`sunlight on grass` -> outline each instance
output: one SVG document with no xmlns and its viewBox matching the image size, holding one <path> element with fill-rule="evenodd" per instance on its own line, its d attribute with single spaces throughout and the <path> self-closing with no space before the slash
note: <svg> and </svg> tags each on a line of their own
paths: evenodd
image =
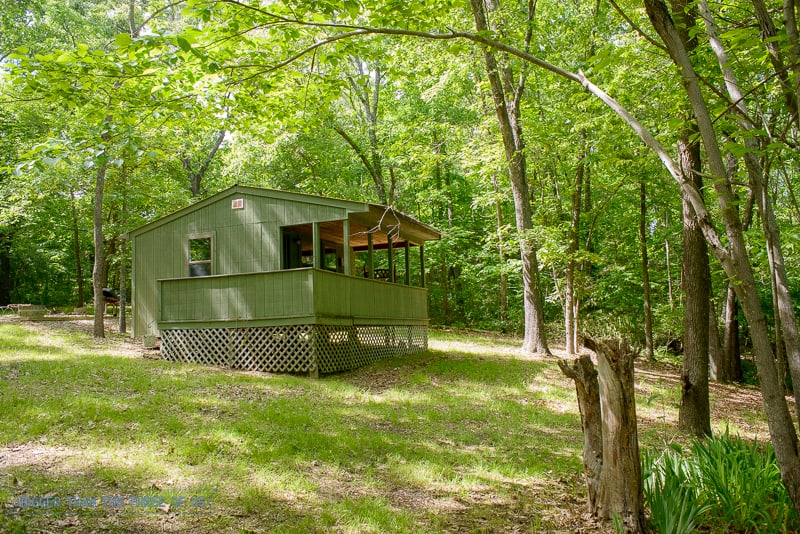
<svg viewBox="0 0 800 534">
<path fill-rule="evenodd" d="M 96 343 L 79 334 L 52 332 L 46 336 L 28 325 L 0 325 L 0 501 L 11 506 L 23 495 L 164 497 L 177 503 L 183 498 L 202 497 L 214 507 L 181 508 L 168 515 L 138 506 L 47 509 L 16 508 L 16 514 L 0 527 L 50 531 L 68 516 L 75 524 L 70 533 L 97 530 L 126 531 L 413 532 L 570 530 L 581 518 L 559 516 L 565 493 L 579 503 L 584 493 L 580 455 L 582 440 L 574 386 L 560 374 L 553 358 L 522 358 L 516 341 L 437 331 L 427 353 L 385 360 L 368 367 L 315 380 L 304 377 L 255 373 L 145 359 L 109 343 Z M 669 430 L 676 413 L 674 384 L 649 371 L 636 376 L 643 439 L 659 443 Z M 720 394 L 735 395 L 736 389 L 721 389 Z M 732 429 L 752 424 L 743 418 Z"/>
</svg>

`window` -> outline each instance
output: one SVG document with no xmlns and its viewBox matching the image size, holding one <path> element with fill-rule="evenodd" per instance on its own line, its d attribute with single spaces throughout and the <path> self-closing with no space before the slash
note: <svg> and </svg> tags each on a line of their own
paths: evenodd
<svg viewBox="0 0 800 534">
<path fill-rule="evenodd" d="M 212 240 L 211 236 L 204 236 L 189 239 L 189 259 L 188 263 L 189 267 L 189 277 L 209 276 L 213 274 L 212 263 Z"/>
</svg>

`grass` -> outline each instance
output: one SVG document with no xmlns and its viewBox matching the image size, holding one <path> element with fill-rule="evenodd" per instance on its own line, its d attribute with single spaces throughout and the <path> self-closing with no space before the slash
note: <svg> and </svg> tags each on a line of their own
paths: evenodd
<svg viewBox="0 0 800 534">
<path fill-rule="evenodd" d="M 359 370 L 314 380 L 303 377 L 242 372 L 146 359 L 121 339 L 97 343 L 83 333 L 0 322 L 0 532 L 163 532 L 523 532 L 591 530 L 584 515 L 585 492 L 582 478 L 580 421 L 572 384 L 560 375 L 554 358 L 524 358 L 517 353 L 518 341 L 452 332 L 434 332 L 430 351 L 410 357 L 386 360 Z M 676 376 L 644 369 L 638 384 L 640 427 L 645 442 L 656 443 L 674 431 Z M 740 424 L 763 433 L 763 422 L 743 418 Z"/>
</svg>

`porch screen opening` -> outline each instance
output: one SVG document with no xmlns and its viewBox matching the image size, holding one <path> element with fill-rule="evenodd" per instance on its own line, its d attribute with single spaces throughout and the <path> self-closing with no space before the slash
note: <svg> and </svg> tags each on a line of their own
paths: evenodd
<svg viewBox="0 0 800 534">
<path fill-rule="evenodd" d="M 194 238 L 189 240 L 189 277 L 211 276 L 212 272 L 212 242 L 211 237 Z"/>
</svg>

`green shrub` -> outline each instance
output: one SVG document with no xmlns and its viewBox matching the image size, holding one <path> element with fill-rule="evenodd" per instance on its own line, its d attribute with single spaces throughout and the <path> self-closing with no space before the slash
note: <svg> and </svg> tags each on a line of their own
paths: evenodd
<svg viewBox="0 0 800 534">
<path fill-rule="evenodd" d="M 643 481 L 643 489 L 646 505 L 650 509 L 652 526 L 660 533 L 681 534 L 692 532 L 695 528 L 697 518 L 709 508 L 703 503 L 698 488 L 694 483 L 697 478 L 695 465 L 683 456 L 679 446 L 674 445 L 659 454 L 648 451 L 644 452 L 642 473 Z"/>
<path fill-rule="evenodd" d="M 757 442 L 747 443 L 738 437 L 732 437 L 726 434 L 693 443 L 692 450 L 696 462 L 701 490 L 711 507 L 709 515 L 713 522 L 712 526 L 740 531 L 784 531 L 791 526 L 797 526 L 797 518 L 787 492 L 781 480 L 780 472 L 771 446 L 762 451 Z"/>
<path fill-rule="evenodd" d="M 646 504 L 650 511 L 652 526 L 660 533 L 678 534 L 691 532 L 697 527 L 713 531 L 754 532 L 784 532 L 798 527 L 800 523 L 780 477 L 780 473 L 772 447 L 760 447 L 756 442 L 748 443 L 737 437 L 732 437 L 727 433 L 701 441 L 694 440 L 687 455 L 678 445 L 672 445 L 662 452 L 645 451 L 642 460 L 643 491 Z"/>
</svg>

